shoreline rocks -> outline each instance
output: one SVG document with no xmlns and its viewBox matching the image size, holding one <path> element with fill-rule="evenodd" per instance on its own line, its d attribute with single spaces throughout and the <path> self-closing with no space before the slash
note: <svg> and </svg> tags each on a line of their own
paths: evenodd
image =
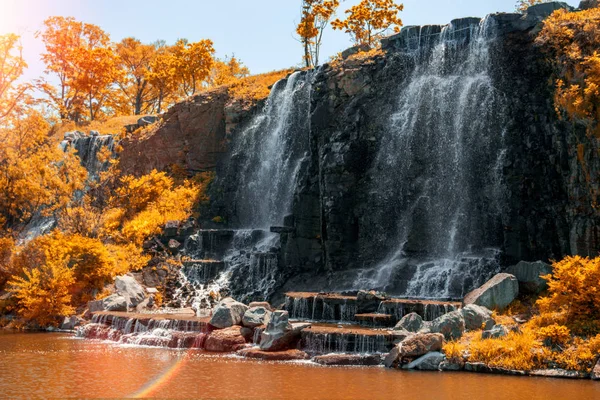
<svg viewBox="0 0 600 400">
<path fill-rule="evenodd" d="M 519 287 L 517 278 L 513 275 L 505 273 L 501 273 L 496 275 L 480 287 L 472 291 L 465 296 L 463 302 L 465 306 L 473 304 L 485 307 L 491 310 L 496 309 L 504 309 L 516 298 L 519 292 Z"/>
</svg>

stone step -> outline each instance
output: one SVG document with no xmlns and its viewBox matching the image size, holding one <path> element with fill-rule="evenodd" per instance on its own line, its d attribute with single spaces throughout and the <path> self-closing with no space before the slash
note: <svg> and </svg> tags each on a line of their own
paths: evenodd
<svg viewBox="0 0 600 400">
<path fill-rule="evenodd" d="M 361 326 L 374 327 L 393 327 L 397 321 L 396 320 L 395 316 L 387 314 L 377 313 L 364 313 L 362 314 L 355 314 L 354 318 Z"/>
<path fill-rule="evenodd" d="M 159 328 L 185 332 L 207 332 L 209 328 L 208 324 L 211 318 L 207 317 L 197 317 L 193 314 L 164 313 L 158 314 L 129 313 L 125 312 L 116 312 L 102 311 L 93 313 L 92 319 L 92 323 L 109 326 L 126 334 L 136 331 L 148 331 Z"/>
<path fill-rule="evenodd" d="M 293 292 L 288 292 L 286 296 L 284 308 L 290 313 L 290 318 L 317 321 L 359 322 L 354 315 L 359 314 L 358 310 L 362 308 L 357 296 L 335 293 Z M 418 314 L 426 321 L 430 321 L 442 315 L 460 308 L 461 302 L 442 301 L 415 299 L 382 298 L 375 313 L 389 315 L 393 317 L 389 322 L 390 326 L 407 314 L 414 312 Z"/>
<path fill-rule="evenodd" d="M 191 283 L 205 284 L 212 280 L 216 279 L 221 273 L 226 270 L 227 266 L 226 261 L 208 260 L 188 260 L 183 262 L 182 272 Z"/>
<path fill-rule="evenodd" d="M 302 330 L 300 346 L 302 350 L 312 355 L 318 354 L 335 353 L 387 353 L 393 346 L 395 341 L 405 338 L 400 332 L 387 329 L 376 329 L 353 325 L 341 325 L 318 323 Z"/>
</svg>

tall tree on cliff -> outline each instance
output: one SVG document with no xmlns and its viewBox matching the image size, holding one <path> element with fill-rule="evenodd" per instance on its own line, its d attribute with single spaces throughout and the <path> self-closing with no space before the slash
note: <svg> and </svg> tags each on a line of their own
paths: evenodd
<svg viewBox="0 0 600 400">
<path fill-rule="evenodd" d="M 13 112 L 20 102 L 25 98 L 29 85 L 23 85 L 15 86 L 16 82 L 22 74 L 27 65 L 22 56 L 22 50 L 19 44 L 19 36 L 12 34 L 9 34 L 0 36 L 0 124 Z"/>
<path fill-rule="evenodd" d="M 164 102 L 170 100 L 176 93 L 178 80 L 175 60 L 172 46 L 167 46 L 164 41 L 157 41 L 154 45 L 155 51 L 155 55 L 150 64 L 149 72 L 147 78 L 154 92 L 154 102 L 153 111 L 157 113 L 161 113 Z"/>
<path fill-rule="evenodd" d="M 71 17 L 51 17 L 44 21 L 44 31 L 39 33 L 47 51 L 42 55 L 42 59 L 46 65 L 46 74 L 53 75 L 58 79 L 58 88 L 54 86 L 44 79 L 37 80 L 38 86 L 50 99 L 49 104 L 56 109 L 62 119 L 80 120 L 86 107 L 90 119 L 95 119 L 104 102 L 109 96 L 110 86 L 114 84 L 118 76 L 117 58 L 110 44 L 109 36 L 98 26 L 77 21 Z"/>
<path fill-rule="evenodd" d="M 394 0 L 364 0 L 344 12 L 349 16 L 344 20 L 337 19 L 331 22 L 333 29 L 342 30 L 351 35 L 356 45 L 366 45 L 369 47 L 373 47 L 376 41 L 380 39 L 390 28 L 399 33 L 402 22 L 398 15 L 399 12 L 403 10 L 403 4 L 395 4 Z"/>
<path fill-rule="evenodd" d="M 142 44 L 140 40 L 129 37 L 116 44 L 115 48 L 119 58 L 119 63 L 124 72 L 123 78 L 117 83 L 127 100 L 128 106 L 133 114 L 138 115 L 147 110 L 148 106 L 151 101 L 152 90 L 148 80 L 151 65 L 156 54 L 156 48 L 152 45 Z"/>
<path fill-rule="evenodd" d="M 202 82 L 206 80 L 210 74 L 214 62 L 213 58 L 214 50 L 212 41 L 205 39 L 190 44 L 186 39 L 179 39 L 173 47 L 172 54 L 173 58 L 172 62 L 175 70 L 175 74 L 179 79 L 180 90 L 184 96 L 191 96 L 197 93 L 202 87 Z"/>
<path fill-rule="evenodd" d="M 307 67 L 310 68 L 319 65 L 319 54 L 322 41 L 323 33 L 329 21 L 339 6 L 339 0 L 303 0 L 302 5 L 302 18 L 296 29 L 297 34 L 299 35 L 304 48 L 304 59 Z"/>
</svg>

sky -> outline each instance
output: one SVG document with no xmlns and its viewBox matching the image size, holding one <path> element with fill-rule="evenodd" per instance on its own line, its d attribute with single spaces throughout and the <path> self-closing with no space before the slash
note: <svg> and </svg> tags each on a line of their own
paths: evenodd
<svg viewBox="0 0 600 400">
<path fill-rule="evenodd" d="M 148 44 L 162 38 L 170 45 L 180 38 L 196 41 L 207 38 L 213 40 L 217 57 L 236 55 L 254 74 L 300 65 L 303 53 L 302 48 L 295 35 L 295 27 L 299 20 L 301 0 L 87 0 L 0 0 L 0 34 L 16 33 L 22 36 L 23 53 L 29 67 L 24 76 L 24 80 L 34 79 L 42 75 L 44 67 L 40 60 L 40 55 L 44 50 L 41 40 L 35 38 L 35 32 L 41 30 L 44 19 L 50 16 L 71 16 L 81 21 L 96 24 L 109 34 L 113 42 L 132 36 Z M 494 12 L 514 12 L 516 0 L 403 0 L 404 10 L 400 15 L 405 25 L 445 24 L 456 18 L 471 16 L 481 17 Z M 326 61 L 331 56 L 351 46 L 349 35 L 339 31 L 327 30 L 324 35 L 321 60 Z M 342 0 L 338 15 L 342 16 L 344 11 L 361 0 Z M 566 0 L 570 5 L 577 6 L 580 0 Z"/>
</svg>

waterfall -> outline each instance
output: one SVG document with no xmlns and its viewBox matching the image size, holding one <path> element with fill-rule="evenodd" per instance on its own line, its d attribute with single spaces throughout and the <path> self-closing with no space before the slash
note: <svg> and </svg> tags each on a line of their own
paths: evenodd
<svg viewBox="0 0 600 400">
<path fill-rule="evenodd" d="M 501 226 L 500 217 L 502 204 L 500 168 L 503 155 L 503 98 L 494 87 L 490 72 L 491 63 L 490 46 L 494 38 L 493 20 L 488 18 L 481 22 L 476 19 L 462 20 L 444 27 L 440 33 L 431 35 L 433 45 L 418 47 L 413 51 L 415 68 L 400 92 L 396 110 L 389 122 L 374 164 L 372 185 L 370 189 L 371 203 L 381 214 L 379 220 L 392 225 L 391 230 L 396 232 L 396 246 L 376 268 L 363 271 L 355 284 L 361 287 L 377 287 L 411 297 L 436 298 L 460 297 L 473 287 L 482 284 L 498 267 L 496 257 L 499 252 Z M 387 285 L 395 280 L 395 288 Z"/>
<path fill-rule="evenodd" d="M 286 79 L 278 81 L 274 86 L 264 108 L 239 135 L 234 142 L 233 157 L 244 157 L 237 172 L 239 185 L 234 199 L 240 223 L 242 227 L 269 229 L 270 226 L 281 224 L 284 216 L 290 212 L 298 174 L 302 161 L 307 154 L 309 145 L 309 119 L 311 82 L 312 74 L 305 72 L 296 72 Z"/>
</svg>

